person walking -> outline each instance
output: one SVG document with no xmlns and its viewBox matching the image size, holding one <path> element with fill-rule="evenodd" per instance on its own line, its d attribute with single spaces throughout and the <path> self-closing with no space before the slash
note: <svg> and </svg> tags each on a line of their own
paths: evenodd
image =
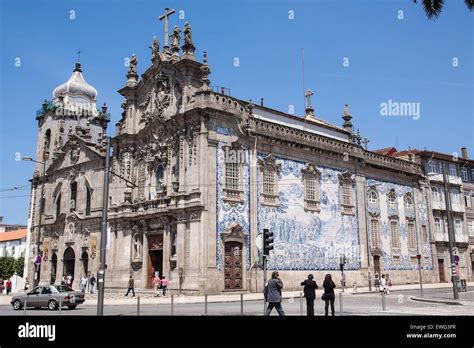
<svg viewBox="0 0 474 348">
<path fill-rule="evenodd" d="M 154 297 L 159 297 L 160 288 L 161 284 L 161 281 L 158 275 L 155 275 L 152 282 L 154 289 Z"/>
<path fill-rule="evenodd" d="M 389 278 L 389 274 L 386 274 L 386 294 L 389 295 L 390 293 L 390 288 L 392 285 L 391 279 Z"/>
<path fill-rule="evenodd" d="M 168 285 L 168 281 L 164 275 L 161 280 L 161 287 L 163 292 L 163 296 L 166 296 L 167 289 Z"/>
<path fill-rule="evenodd" d="M 11 291 L 12 287 L 12 282 L 9 278 L 5 284 L 6 292 L 7 295 L 9 295 Z"/>
<path fill-rule="evenodd" d="M 380 291 L 380 278 L 378 273 L 376 271 L 374 278 L 374 286 L 376 290 L 376 291 Z"/>
<path fill-rule="evenodd" d="M 61 285 L 66 285 L 66 279 L 64 275 L 61 277 Z"/>
<path fill-rule="evenodd" d="M 85 293 L 87 284 L 87 277 L 84 275 L 81 279 L 81 290 L 84 294 Z"/>
<path fill-rule="evenodd" d="M 134 280 L 131 274 L 128 282 L 128 289 L 126 294 L 125 295 L 125 296 L 129 296 L 128 295 L 130 291 L 131 290 L 133 294 L 133 297 L 135 297 L 134 286 Z"/>
<path fill-rule="evenodd" d="M 306 299 L 307 307 L 307 316 L 314 316 L 314 302 L 316 295 L 316 291 L 314 290 L 318 289 L 318 287 L 317 283 L 313 280 L 313 275 L 309 273 L 308 278 L 301 283 L 301 286 L 304 286 L 304 295 Z"/>
<path fill-rule="evenodd" d="M 279 278 L 279 273 L 276 271 L 274 271 L 266 287 L 266 299 L 268 302 L 268 306 L 264 314 L 265 316 L 269 316 L 273 309 L 275 307 L 279 315 L 280 316 L 286 316 L 281 305 L 282 299 L 281 291 L 283 287 L 283 282 Z"/>
<path fill-rule="evenodd" d="M 92 275 L 89 281 L 90 283 L 90 294 L 93 294 L 94 293 L 93 289 L 94 291 L 94 287 L 96 280 L 96 279 L 93 274 Z"/>
<path fill-rule="evenodd" d="M 382 293 L 386 293 L 386 288 L 387 284 L 385 276 L 385 274 L 382 274 L 380 281 L 380 292 Z"/>
<path fill-rule="evenodd" d="M 332 278 L 331 274 L 326 274 L 325 278 L 323 283 L 324 293 L 321 298 L 325 301 L 325 316 L 328 316 L 328 310 L 329 304 L 331 305 L 331 309 L 332 315 L 333 317 L 335 315 L 335 311 L 334 307 L 335 297 L 334 288 L 336 288 L 336 286 L 332 279 Z"/>
</svg>

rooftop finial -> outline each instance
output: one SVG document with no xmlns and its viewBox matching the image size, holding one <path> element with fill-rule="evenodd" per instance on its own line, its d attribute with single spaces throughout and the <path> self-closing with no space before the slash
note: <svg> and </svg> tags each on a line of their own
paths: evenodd
<svg viewBox="0 0 474 348">
<path fill-rule="evenodd" d="M 344 122 L 343 127 L 346 131 L 353 132 L 353 126 L 351 121 L 352 117 L 349 110 L 348 104 L 345 104 L 345 105 L 342 118 L 343 118 Z"/>
<path fill-rule="evenodd" d="M 203 64 L 200 69 L 202 73 L 202 79 L 201 77 L 202 85 L 200 89 L 202 91 L 209 91 L 210 89 L 210 82 L 209 77 L 208 77 L 210 73 L 210 69 L 207 63 L 207 53 L 205 50 L 203 53 Z"/>
<path fill-rule="evenodd" d="M 315 95 L 314 94 L 310 89 L 308 89 L 305 94 L 305 96 L 307 100 L 307 106 L 305 110 L 305 118 L 315 118 L 314 112 L 314 108 L 312 107 L 311 100 L 311 96 Z"/>
</svg>

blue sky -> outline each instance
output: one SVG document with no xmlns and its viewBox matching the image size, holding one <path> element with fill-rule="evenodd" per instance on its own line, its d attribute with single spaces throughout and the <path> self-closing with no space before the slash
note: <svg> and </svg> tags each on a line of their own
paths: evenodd
<svg viewBox="0 0 474 348">
<path fill-rule="evenodd" d="M 233 96 L 246 100 L 251 98 L 257 103 L 263 96 L 266 106 L 288 112 L 289 105 L 294 105 L 296 115 L 303 115 L 303 91 L 301 73 L 301 47 L 305 52 L 305 87 L 314 90 L 313 103 L 317 116 L 337 125 L 342 125 L 341 115 L 345 103 L 349 104 L 355 126 L 370 139 L 369 150 L 395 145 L 401 150 L 409 146 L 451 153 L 466 145 L 474 158 L 473 16 L 461 0 L 446 2 L 440 18 L 434 22 L 427 19 L 420 4 L 413 4 L 412 0 L 290 1 L 277 0 L 259 1 L 100 1 L 94 0 L 12 1 L 0 0 L 0 64 L 0 213 L 8 223 L 26 223 L 29 188 L 11 191 L 5 189 L 27 185 L 33 170 L 32 163 L 15 161 L 15 153 L 35 156 L 37 129 L 35 114 L 44 99 L 51 99 L 53 88 L 69 79 L 80 48 L 84 78 L 98 90 L 98 106 L 106 101 L 112 116 L 108 132 L 112 136 L 120 113 L 121 97 L 116 91 L 124 85 L 127 71 L 123 61 L 133 53 L 137 53 L 139 74 L 150 66 L 150 44 L 155 34 L 163 46 L 163 23 L 157 19 L 165 7 L 184 10 L 184 20 L 173 14 L 170 24 L 182 27 L 185 21 L 191 22 L 197 57 L 201 60 L 203 50 L 208 52 L 211 84 L 230 88 Z M 420 103 L 421 114 L 418 120 L 408 117 L 385 117 L 380 115 L 380 104 L 389 100 Z M 15 58 L 21 58 L 21 67 L 15 67 Z M 343 58 L 349 58 L 349 67 L 343 67 Z M 240 67 L 234 67 L 234 58 L 239 58 Z M 458 59 L 458 67 L 453 67 L 453 57 Z M 75 19 L 70 19 L 70 10 L 75 11 Z M 293 11 L 295 19 L 289 19 L 289 11 Z M 403 19 L 399 19 L 399 10 L 403 11 Z"/>
</svg>

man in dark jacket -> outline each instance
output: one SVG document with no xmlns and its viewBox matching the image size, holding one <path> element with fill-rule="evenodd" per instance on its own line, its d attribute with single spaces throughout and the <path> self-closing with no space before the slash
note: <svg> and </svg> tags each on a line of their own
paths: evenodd
<svg viewBox="0 0 474 348">
<path fill-rule="evenodd" d="M 265 312 L 264 316 L 269 316 L 274 307 L 277 311 L 280 317 L 285 315 L 285 314 L 281 305 L 282 299 L 281 291 L 283 287 L 283 283 L 279 278 L 279 274 L 276 270 L 272 274 L 272 279 L 269 280 L 266 288 L 267 294 L 266 298 L 268 302 L 268 306 Z"/>
<path fill-rule="evenodd" d="M 316 295 L 315 291 L 318 287 L 316 283 L 313 279 L 313 275 L 309 273 L 308 278 L 308 279 L 302 282 L 301 285 L 304 286 L 304 295 L 306 299 L 307 305 L 307 316 L 314 316 L 314 302 Z"/>
</svg>

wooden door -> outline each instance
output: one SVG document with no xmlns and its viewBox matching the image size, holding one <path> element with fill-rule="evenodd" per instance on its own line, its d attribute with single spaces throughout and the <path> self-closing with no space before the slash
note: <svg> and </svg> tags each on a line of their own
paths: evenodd
<svg viewBox="0 0 474 348">
<path fill-rule="evenodd" d="M 374 263 L 374 273 L 378 273 L 380 277 L 381 274 L 380 261 L 380 256 L 376 255 L 373 257 Z"/>
<path fill-rule="evenodd" d="M 156 235 L 150 235 L 146 238 L 148 238 L 148 266 L 147 273 L 148 271 L 147 284 L 147 288 L 152 288 L 153 286 L 152 282 L 156 272 L 159 272 L 159 277 L 161 278 L 163 274 L 163 234 L 158 234 Z"/>
<path fill-rule="evenodd" d="M 226 242 L 225 245 L 224 271 L 225 279 L 225 288 L 230 290 L 235 289 L 242 289 L 242 244 L 238 242 Z"/>
<path fill-rule="evenodd" d="M 445 282 L 444 264 L 444 259 L 438 259 L 438 264 L 439 274 L 440 282 Z"/>
</svg>

